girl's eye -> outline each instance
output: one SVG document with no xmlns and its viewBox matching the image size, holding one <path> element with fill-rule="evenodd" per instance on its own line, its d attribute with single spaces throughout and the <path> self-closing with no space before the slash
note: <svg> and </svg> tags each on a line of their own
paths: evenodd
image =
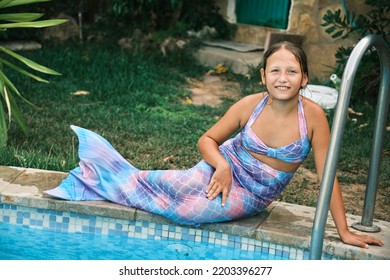
<svg viewBox="0 0 390 280">
<path fill-rule="evenodd" d="M 275 72 L 275 73 L 279 71 L 278 69 L 273 69 L 272 68 L 271 73 L 274 72 Z"/>
</svg>

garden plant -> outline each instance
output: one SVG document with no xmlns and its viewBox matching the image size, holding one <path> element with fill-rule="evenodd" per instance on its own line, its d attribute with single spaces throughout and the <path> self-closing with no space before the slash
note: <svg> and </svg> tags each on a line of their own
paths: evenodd
<svg viewBox="0 0 390 280">
<path fill-rule="evenodd" d="M 41 65 L 14 52 L 0 45 L 0 52 L 8 57 L 0 57 L 0 88 L 1 102 L 5 107 L 8 112 L 4 111 L 3 106 L 0 106 L 0 147 L 5 146 L 8 136 L 7 114 L 9 124 L 13 118 L 26 134 L 28 129 L 16 102 L 15 97 L 19 97 L 29 103 L 24 97 L 12 81 L 8 77 L 7 70 L 11 69 L 19 72 L 25 76 L 36 80 L 36 81 L 48 83 L 48 81 L 33 73 L 29 72 L 10 60 L 12 59 L 23 64 L 24 66 L 41 73 L 53 75 L 59 75 L 59 73 L 51 69 Z M 11 7 L 49 1 L 50 0 L 0 0 L 0 31 L 5 33 L 8 29 L 19 28 L 42 28 L 57 25 L 65 22 L 65 20 L 38 20 L 44 15 L 40 13 L 7 13 L 6 10 Z"/>
</svg>

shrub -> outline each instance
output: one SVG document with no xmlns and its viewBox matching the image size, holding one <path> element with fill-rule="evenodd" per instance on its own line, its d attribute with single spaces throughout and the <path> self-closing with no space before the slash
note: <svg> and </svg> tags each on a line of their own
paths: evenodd
<svg viewBox="0 0 390 280">
<path fill-rule="evenodd" d="M 324 22 L 321 25 L 327 28 L 324 30 L 334 38 L 340 38 L 345 39 L 355 34 L 360 39 L 369 34 L 375 34 L 382 37 L 390 49 L 390 0 L 366 0 L 365 3 L 371 8 L 366 15 L 358 14 L 349 14 L 344 1 L 345 15 L 342 14 L 340 9 L 334 12 L 328 10 L 323 17 Z M 379 89 L 380 73 L 380 64 L 377 53 L 374 49 L 366 52 L 362 60 L 356 75 L 355 83 L 353 89 L 354 94 L 351 95 L 351 103 L 357 103 L 363 100 L 367 100 L 371 103 L 373 103 L 377 94 Z M 345 47 L 341 46 L 337 51 L 335 55 L 336 59 L 336 68 L 334 72 L 337 76 L 341 77 L 350 54 L 354 47 Z"/>
</svg>

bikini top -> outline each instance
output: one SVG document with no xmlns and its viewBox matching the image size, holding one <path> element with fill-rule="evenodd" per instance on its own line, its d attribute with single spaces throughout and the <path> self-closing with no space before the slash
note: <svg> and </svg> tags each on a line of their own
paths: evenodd
<svg viewBox="0 0 390 280">
<path fill-rule="evenodd" d="M 300 139 L 288 145 L 282 147 L 276 148 L 271 148 L 265 145 L 257 136 L 253 131 L 251 127 L 253 123 L 261 113 L 267 103 L 269 96 L 268 94 L 256 107 L 250 117 L 242 132 L 242 143 L 244 147 L 248 150 L 259 154 L 266 155 L 270 157 L 276 158 L 285 162 L 294 163 L 299 163 L 303 162 L 306 158 L 311 149 L 311 145 L 307 133 L 307 127 L 302 104 L 301 98 L 298 99 L 298 118 L 300 135 Z"/>
</svg>

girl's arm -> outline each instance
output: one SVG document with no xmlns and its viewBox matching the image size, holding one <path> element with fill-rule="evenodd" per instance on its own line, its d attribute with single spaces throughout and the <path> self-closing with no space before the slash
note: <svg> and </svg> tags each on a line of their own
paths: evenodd
<svg viewBox="0 0 390 280">
<path fill-rule="evenodd" d="M 215 171 L 209 185 L 206 190 L 208 198 L 212 200 L 222 192 L 222 206 L 224 206 L 231 188 L 231 182 L 232 182 L 230 166 L 226 159 L 220 154 L 219 146 L 241 127 L 243 127 L 247 121 L 254 107 L 260 100 L 260 94 L 245 97 L 230 107 L 230 108 L 221 119 L 202 135 L 198 141 L 198 148 L 204 160 L 216 169 Z"/>
<path fill-rule="evenodd" d="M 344 243 L 357 246 L 364 248 L 368 248 L 368 244 L 372 244 L 382 246 L 383 242 L 371 236 L 355 234 L 349 231 L 346 219 L 345 212 L 341 190 L 337 178 L 334 179 L 333 189 L 330 204 L 330 211 L 340 237 Z M 330 138 L 330 131 L 327 119 L 322 109 L 320 108 L 313 107 L 313 111 L 309 114 L 313 118 L 312 123 L 315 123 L 315 127 L 313 124 L 312 142 L 311 140 L 314 156 L 314 158 L 318 176 L 321 182 Z"/>
</svg>

